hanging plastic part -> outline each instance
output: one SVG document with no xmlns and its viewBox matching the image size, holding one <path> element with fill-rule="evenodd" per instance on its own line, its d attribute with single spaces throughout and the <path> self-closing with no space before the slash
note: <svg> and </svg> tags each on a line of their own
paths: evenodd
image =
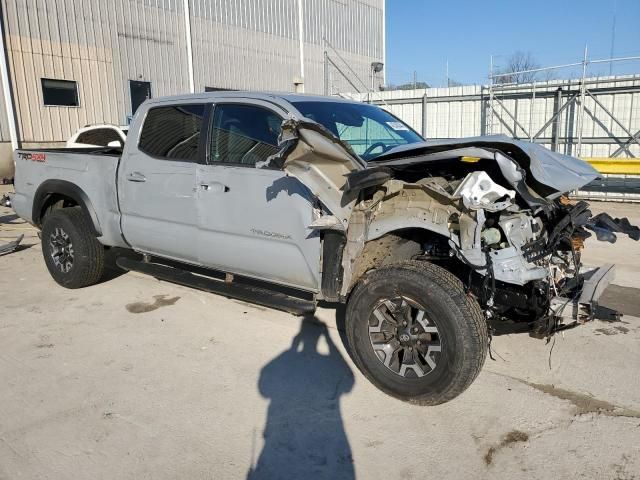
<svg viewBox="0 0 640 480">
<path fill-rule="evenodd" d="M 493 212 L 504 210 L 513 204 L 516 192 L 513 190 L 509 190 L 495 183 L 485 171 L 476 171 L 471 173 L 463 180 L 454 193 L 454 197 L 461 198 L 465 207 L 472 210 L 484 209 Z"/>
</svg>

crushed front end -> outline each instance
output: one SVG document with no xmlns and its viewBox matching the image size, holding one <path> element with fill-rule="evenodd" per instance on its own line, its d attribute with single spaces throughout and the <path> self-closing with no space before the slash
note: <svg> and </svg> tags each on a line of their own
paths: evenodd
<svg viewBox="0 0 640 480">
<path fill-rule="evenodd" d="M 586 202 L 569 200 L 566 193 L 597 177 L 597 172 L 580 160 L 552 153 L 540 146 L 524 145 L 520 142 L 484 138 L 448 146 L 440 144 L 425 148 L 408 160 L 405 156 L 375 163 L 392 169 L 394 178 L 417 182 L 444 204 L 454 205 L 457 211 L 450 216 L 448 223 L 449 237 L 445 248 L 425 247 L 425 254 L 430 261 L 448 263 L 448 268 L 455 271 L 477 298 L 489 319 L 528 322 L 532 336 L 547 337 L 556 332 L 602 316 L 609 318 L 617 313 L 599 306 L 598 300 L 615 275 L 613 265 L 591 268 L 582 265 L 581 254 L 586 239 L 595 234 L 598 240 L 614 242 L 617 234 L 624 233 L 637 240 L 640 232 L 625 219 L 613 219 L 606 214 L 592 215 Z M 438 243 L 437 237 L 430 243 Z"/>
<path fill-rule="evenodd" d="M 340 237 L 340 250 L 326 253 L 341 263 L 330 271 L 340 272 L 331 284 L 331 291 L 323 290 L 324 299 L 345 299 L 362 274 L 392 258 L 403 258 L 402 241 L 419 245 L 419 259 L 438 264 L 457 275 L 477 299 L 490 321 L 506 320 L 527 323 L 533 336 L 544 337 L 592 319 L 606 311 L 598 306 L 599 297 L 613 277 L 614 269 L 609 265 L 595 269 L 582 266 L 581 255 L 585 240 L 594 233 L 598 240 L 615 241 L 615 233 L 624 233 L 635 239 L 640 238 L 640 231 L 625 219 L 613 219 L 604 213 L 593 217 L 587 203 L 570 201 L 566 195 L 597 178 L 599 173 L 582 160 L 552 152 L 541 146 L 499 136 L 422 143 L 393 148 L 367 163 L 334 134 L 315 122 L 291 118 L 282 124 L 281 150 L 262 166 L 280 166 L 308 187 L 319 199 L 318 216 L 308 228 Z M 606 310 L 608 316 L 617 314 Z"/>
</svg>

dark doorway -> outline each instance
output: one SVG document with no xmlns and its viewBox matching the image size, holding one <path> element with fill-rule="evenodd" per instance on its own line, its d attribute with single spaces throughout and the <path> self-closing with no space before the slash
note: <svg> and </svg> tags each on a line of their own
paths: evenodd
<svg viewBox="0 0 640 480">
<path fill-rule="evenodd" d="M 236 89 L 224 88 L 217 87 L 213 87 L 205 86 L 205 92 L 225 91 L 237 91 Z"/>
<path fill-rule="evenodd" d="M 130 80 L 130 89 L 132 112 L 132 116 L 143 102 L 151 97 L 151 82 L 138 81 Z"/>
</svg>

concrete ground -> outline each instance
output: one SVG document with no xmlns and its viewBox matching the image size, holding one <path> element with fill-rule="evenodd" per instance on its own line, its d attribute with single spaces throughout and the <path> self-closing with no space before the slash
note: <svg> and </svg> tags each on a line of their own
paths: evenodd
<svg viewBox="0 0 640 480">
<path fill-rule="evenodd" d="M 416 407 L 393 399 L 375 389 L 355 368 L 344 348 L 333 309 L 319 309 L 315 318 L 305 319 L 129 273 L 83 290 L 66 290 L 55 284 L 46 271 L 36 233 L 6 209 L 0 209 L 0 244 L 24 232 L 23 249 L 0 258 L 0 479 L 28 478 L 73 479 L 158 478 L 162 479 L 311 478 L 409 479 L 416 478 L 569 478 L 630 479 L 640 477 L 640 289 L 640 245 L 624 237 L 614 245 L 587 242 L 586 262 L 614 262 L 620 266 L 618 284 L 607 289 L 607 302 L 627 313 L 619 323 L 594 322 L 566 332 L 548 343 L 518 333 L 493 338 L 494 360 L 488 359 L 477 381 L 458 399 L 437 407 Z M 604 204 L 593 208 L 640 220 L 639 206 Z"/>
</svg>

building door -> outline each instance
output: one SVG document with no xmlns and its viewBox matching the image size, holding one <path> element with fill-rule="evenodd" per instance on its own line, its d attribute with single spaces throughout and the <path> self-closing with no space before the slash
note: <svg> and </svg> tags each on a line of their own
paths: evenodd
<svg viewBox="0 0 640 480">
<path fill-rule="evenodd" d="M 151 97 L 151 84 L 150 82 L 130 80 L 130 94 L 131 98 L 132 116 L 136 112 L 138 108 L 143 102 Z"/>
</svg>

